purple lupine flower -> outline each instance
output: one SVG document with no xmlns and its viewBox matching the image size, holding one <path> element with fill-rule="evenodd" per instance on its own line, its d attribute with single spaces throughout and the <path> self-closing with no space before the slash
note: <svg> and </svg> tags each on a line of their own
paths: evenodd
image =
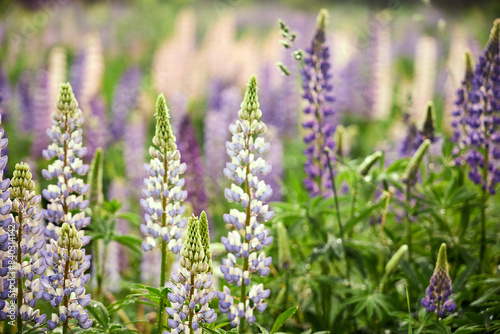
<svg viewBox="0 0 500 334">
<path fill-rule="evenodd" d="M 354 55 L 340 71 L 338 80 L 338 91 L 335 103 L 337 112 L 342 113 L 350 112 L 359 117 L 368 118 L 370 117 L 369 113 L 370 107 L 364 93 L 367 88 L 362 75 L 362 57 L 359 55 Z"/>
<path fill-rule="evenodd" d="M 131 117 L 125 128 L 126 137 L 124 135 L 124 153 L 126 178 L 128 182 L 128 189 L 127 193 L 133 198 L 138 199 L 141 197 L 141 188 L 143 184 L 145 156 L 145 147 L 146 125 L 144 119 L 139 113 L 134 113 Z"/>
<path fill-rule="evenodd" d="M 260 119 L 263 113 L 259 108 L 257 93 L 257 81 L 254 75 L 250 80 L 240 109 L 238 113 L 239 119 L 235 124 L 231 124 L 232 141 L 226 144 L 227 152 L 231 159 L 226 165 L 224 172 L 227 178 L 234 180 L 230 188 L 225 188 L 225 196 L 228 201 L 241 204 L 243 212 L 237 209 L 231 209 L 229 214 L 224 214 L 224 222 L 236 229 L 228 233 L 228 237 L 222 237 L 222 242 L 228 252 L 228 257 L 224 258 L 220 269 L 229 285 L 235 284 L 241 288 L 241 294 L 237 304 L 232 296 L 230 290 L 226 285 L 223 292 L 219 292 L 219 308 L 222 313 L 227 314 L 232 326 L 236 328 L 240 323 L 240 319 L 245 319 L 252 325 L 255 321 L 254 311 L 263 312 L 268 305 L 263 301 L 270 295 L 270 289 L 264 290 L 262 285 L 252 285 L 247 294 L 246 288 L 251 284 L 251 275 L 257 273 L 261 276 L 267 276 L 270 271 L 269 267 L 272 261 L 272 257 L 266 257 L 263 247 L 269 245 L 273 239 L 264 223 L 273 217 L 274 213 L 266 203 L 272 195 L 272 188 L 259 178 L 259 174 L 266 175 L 271 171 L 271 165 L 259 156 L 269 151 L 270 146 L 260 135 L 264 134 L 268 128 Z"/>
<path fill-rule="evenodd" d="M 56 110 L 52 114 L 52 127 L 46 131 L 52 143 L 43 152 L 43 156 L 48 160 L 56 159 L 41 173 L 47 181 L 57 177 L 57 184 L 52 184 L 42 191 L 42 195 L 48 201 L 47 208 L 43 210 L 44 217 L 47 222 L 58 225 L 65 222 L 75 226 L 79 230 L 87 226 L 90 222 L 90 217 L 85 217 L 84 210 L 89 206 L 89 200 L 83 198 L 88 191 L 90 186 L 85 184 L 81 178 L 77 178 L 74 174 L 82 176 L 86 175 L 89 169 L 89 165 L 83 164 L 82 159 L 87 153 L 87 149 L 83 147 L 82 132 L 83 116 L 71 88 L 71 84 L 61 84 Z"/>
<path fill-rule="evenodd" d="M 82 49 L 75 57 L 71 66 L 70 73 L 70 81 L 72 84 L 73 92 L 78 99 L 79 95 L 82 89 L 84 77 L 84 69 L 86 54 Z"/>
<path fill-rule="evenodd" d="M 430 281 L 430 283 L 426 290 L 426 296 L 421 301 L 422 306 L 429 312 L 437 313 L 442 318 L 445 312 L 453 312 L 456 308 L 456 304 L 450 297 L 452 293 L 451 284 L 451 280 L 449 275 L 446 251 L 446 244 L 443 243 L 440 247 L 437 261 L 435 269 Z"/>
<path fill-rule="evenodd" d="M 76 320 L 82 329 L 88 329 L 92 324 L 93 320 L 89 319 L 88 312 L 83 308 L 88 306 L 91 300 L 91 295 L 86 293 L 84 286 L 90 279 L 90 274 L 83 274 L 90 266 L 91 255 L 85 255 L 85 249 L 83 248 L 88 241 L 84 234 L 84 230 L 78 231 L 75 225 L 64 222 L 61 227 L 56 227 L 52 226 L 53 231 L 51 239 L 46 251 L 40 252 L 44 255 L 47 266 L 51 268 L 48 275 L 41 276 L 40 291 L 41 297 L 57 310 L 57 313 L 53 313 L 47 323 L 47 327 L 51 330 L 53 330 L 60 325 L 68 328 L 70 319 Z"/>
<path fill-rule="evenodd" d="M 25 132 L 32 132 L 34 125 L 33 119 L 34 111 L 34 101 L 32 97 L 32 91 L 30 86 L 31 82 L 31 78 L 28 72 L 23 73 L 19 80 L 16 92 L 17 97 L 19 106 L 20 116 L 20 129 Z"/>
<path fill-rule="evenodd" d="M 108 134 L 107 128 L 108 128 L 105 121 L 106 117 L 106 108 L 104 100 L 100 96 L 95 96 L 89 103 L 90 112 L 87 119 L 85 130 L 85 145 L 87 148 L 87 155 L 90 159 L 94 156 L 96 149 L 100 147 L 104 149 L 107 145 L 109 133 Z"/>
<path fill-rule="evenodd" d="M 195 130 L 192 125 L 189 115 L 185 114 L 180 124 L 179 133 L 178 147 L 184 162 L 185 162 L 188 167 L 185 174 L 186 186 L 189 195 L 187 201 L 191 203 L 193 210 L 193 214 L 199 215 L 203 209 L 207 206 L 207 198 L 204 180 L 204 170 L 198 142 L 196 138 Z"/>
<path fill-rule="evenodd" d="M 156 111 L 156 131 L 152 145 L 149 150 L 151 157 L 150 163 L 144 166 L 149 177 L 144 180 L 143 198 L 140 202 L 143 210 L 145 220 L 141 227 L 141 231 L 146 240 L 142 243 L 143 251 L 149 251 L 155 247 L 157 243 L 156 239 L 167 243 L 169 249 L 174 253 L 179 253 L 181 246 L 181 236 L 187 221 L 183 216 L 185 212 L 185 206 L 181 204 L 187 197 L 187 191 L 182 189 L 185 182 L 181 175 L 186 171 L 186 164 L 180 162 L 181 156 L 177 148 L 176 140 L 169 121 L 170 116 L 163 93 L 157 98 Z"/>
<path fill-rule="evenodd" d="M 207 184 L 209 190 L 209 194 L 213 194 L 213 199 L 218 198 L 222 193 L 226 181 L 222 172 L 225 166 L 226 156 L 225 151 L 220 149 L 230 138 L 230 133 L 228 129 L 230 124 L 230 116 L 233 111 L 238 109 L 241 102 L 241 93 L 237 88 L 233 87 L 219 91 L 214 89 L 211 100 L 211 105 L 207 111 L 205 118 L 204 137 L 205 159 L 205 167 L 206 175 L 208 175 Z"/>
<path fill-rule="evenodd" d="M 171 307 L 166 307 L 166 312 L 170 317 L 168 324 L 172 331 L 167 334 L 193 333 L 196 334 L 202 334 L 202 328 L 200 324 L 206 323 L 209 324 L 215 322 L 217 315 L 214 310 L 210 308 L 209 304 L 216 296 L 212 279 L 211 253 L 209 245 L 209 233 L 208 224 L 205 212 L 202 212 L 200 218 L 193 216 L 189 218 L 188 226 L 184 244 L 181 253 L 180 266 L 177 271 L 171 274 L 172 286 L 172 292 L 168 294 L 168 298 L 171 303 Z"/>
<path fill-rule="evenodd" d="M 475 184 L 481 184 L 483 190 L 488 190 L 491 194 L 495 194 L 495 186 L 500 180 L 500 171 L 499 167 L 500 155 L 500 133 L 499 129 L 500 121 L 500 72 L 500 19 L 496 19 L 489 41 L 480 57 L 473 75 L 471 56 L 467 56 L 465 79 L 457 92 L 457 98 L 456 102 L 457 108 L 452 114 L 454 118 L 452 124 L 454 131 L 453 139 L 457 145 L 455 153 L 459 155 L 456 162 L 461 164 L 465 161 L 470 166 L 469 177 Z"/>
<path fill-rule="evenodd" d="M 9 240 L 8 228 L 13 224 L 13 218 L 11 214 L 11 209 L 12 203 L 10 199 L 10 191 L 9 193 L 10 180 L 7 178 L 4 179 L 4 173 L 3 171 L 8 161 L 8 157 L 6 154 L 6 148 L 8 143 L 8 139 L 4 137 L 4 130 L 0 128 L 0 221 L 1 225 L 0 230 L 0 310 L 0 320 L 6 320 L 9 312 L 9 304 L 8 300 L 10 295 L 11 295 L 9 287 L 10 283 L 8 275 L 9 275 L 9 262 L 10 258 L 7 256 L 9 247 L 16 240 Z M 0 115 L 0 124 L 1 122 L 1 113 Z"/>
<path fill-rule="evenodd" d="M 31 119 L 33 130 L 33 136 L 31 150 L 31 155 L 34 157 L 41 157 L 43 149 L 47 147 L 49 143 L 49 139 L 47 137 L 46 130 L 51 127 L 51 104 L 49 100 L 50 93 L 49 92 L 49 88 L 48 73 L 43 70 L 39 72 L 35 94 L 33 101 L 33 116 Z"/>
<path fill-rule="evenodd" d="M 34 194 L 35 185 L 29 167 L 26 163 L 17 163 L 14 171 L 10 189 L 2 193 L 1 213 L 3 220 L 2 227 L 5 233 L 0 238 L 0 249 L 5 250 L 12 254 L 12 258 L 5 257 L 1 267 L 5 268 L 0 270 L 0 274 L 9 284 L 13 279 L 18 290 L 17 301 L 21 301 L 21 307 L 16 309 L 15 317 L 23 319 L 23 325 L 28 322 L 33 322 L 38 326 L 44 323 L 46 316 L 40 314 L 40 310 L 34 311 L 37 301 L 41 298 L 40 285 L 40 278 L 46 271 L 45 259 L 39 255 L 45 244 L 45 240 L 43 236 L 43 226 L 39 223 L 43 213 L 37 208 L 42 196 Z M 4 285 L 1 301 L 8 299 L 3 297 L 6 290 Z M 8 185 L 9 181 L 7 178 L 1 185 Z M 6 155 L 2 159 L 2 164 L 7 162 Z M 22 327 L 17 329 L 22 332 Z M 5 263 L 11 261 L 15 263 Z"/>
<path fill-rule="evenodd" d="M 141 73 L 139 69 L 135 67 L 133 67 L 127 70 L 116 87 L 113 98 L 112 111 L 111 133 L 113 141 L 118 141 L 122 139 L 125 132 L 125 127 L 130 111 L 136 108 L 141 78 Z"/>
<path fill-rule="evenodd" d="M 333 150 L 335 146 L 334 139 L 335 126 L 332 121 L 334 112 L 331 105 L 333 101 L 330 69 L 329 50 L 325 43 L 325 30 L 328 12 L 326 10 L 322 10 L 318 17 L 318 23 L 314 38 L 311 47 L 306 49 L 305 64 L 302 73 L 303 88 L 304 92 L 303 97 L 307 103 L 304 112 L 308 118 L 302 125 L 304 128 L 309 130 L 303 139 L 307 146 L 304 152 L 307 158 L 305 165 L 307 178 L 303 181 L 310 195 L 316 196 L 321 194 L 325 196 L 331 193 L 331 183 L 327 167 L 326 149 Z"/>
</svg>

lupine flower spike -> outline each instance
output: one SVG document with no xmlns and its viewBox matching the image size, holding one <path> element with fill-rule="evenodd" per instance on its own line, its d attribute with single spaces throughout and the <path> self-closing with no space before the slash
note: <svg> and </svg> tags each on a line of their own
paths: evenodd
<svg viewBox="0 0 500 334">
<path fill-rule="evenodd" d="M 251 283 L 251 274 L 256 273 L 262 276 L 267 276 L 270 271 L 269 267 L 272 261 L 272 257 L 266 257 L 262 249 L 270 244 L 273 238 L 265 227 L 264 223 L 273 217 L 273 213 L 265 203 L 272 196 L 272 188 L 259 178 L 259 174 L 266 175 L 271 171 L 271 166 L 259 156 L 266 153 L 271 146 L 259 136 L 265 133 L 267 127 L 260 119 L 262 112 L 259 108 L 259 104 L 257 96 L 257 81 L 254 75 L 250 80 L 238 115 L 240 119 L 230 126 L 232 141 L 227 143 L 227 153 L 231 157 L 231 161 L 224 170 L 225 176 L 234 181 L 230 189 L 224 189 L 227 201 L 239 203 L 243 208 L 243 212 L 237 209 L 231 209 L 229 214 L 224 214 L 224 221 L 236 229 L 229 233 L 228 237 L 223 237 L 222 242 L 229 253 L 220 268 L 228 284 L 236 284 L 240 289 L 241 293 L 240 297 L 232 296 L 229 287 L 225 286 L 223 292 L 218 292 L 220 312 L 227 314 L 233 328 L 240 325 L 240 319 L 244 318 L 252 325 L 255 321 L 254 310 L 261 312 L 265 310 L 268 304 L 263 301 L 270 295 L 270 289 L 265 290 L 262 284 L 251 286 L 247 295 L 247 288 Z"/>
<path fill-rule="evenodd" d="M 189 218 L 188 226 L 184 244 L 181 252 L 180 267 L 177 272 L 171 274 L 171 278 L 173 285 L 172 292 L 167 295 L 171 303 L 171 307 L 166 308 L 166 312 L 170 317 L 168 324 L 171 329 L 171 334 L 185 333 L 186 334 L 198 334 L 202 333 L 201 323 L 212 323 L 216 320 L 217 316 L 214 310 L 209 307 L 209 302 L 215 298 L 215 293 L 212 281 L 212 266 L 211 253 L 209 245 L 209 237 L 208 224 L 204 210 L 199 218 L 193 216 Z"/>
<path fill-rule="evenodd" d="M 180 162 L 180 154 L 177 149 L 176 138 L 173 134 L 169 119 L 169 114 L 163 94 L 158 97 L 156 108 L 156 131 L 152 145 L 149 150 L 151 157 L 150 163 L 144 165 L 149 178 L 144 180 L 143 199 L 141 199 L 141 205 L 145 212 L 145 221 L 141 226 L 141 231 L 146 239 L 143 243 L 143 250 L 149 251 L 156 246 L 156 238 L 167 244 L 172 253 L 178 253 L 181 248 L 181 236 L 187 221 L 183 216 L 185 208 L 181 203 L 187 198 L 187 191 L 183 190 L 184 180 L 181 176 L 186 171 L 186 164 Z"/>
<path fill-rule="evenodd" d="M 443 243 L 440 248 L 436 265 L 434 272 L 430 280 L 430 283 L 426 290 L 426 296 L 421 301 L 422 306 L 429 312 L 437 313 L 441 319 L 444 315 L 445 311 L 452 312 L 456 309 L 456 303 L 450 297 L 452 293 L 451 284 L 451 280 L 449 276 L 446 249 L 446 244 Z"/>
<path fill-rule="evenodd" d="M 50 330 L 54 330 L 57 326 L 62 325 L 64 334 L 69 328 L 69 319 L 75 319 L 83 329 L 87 329 L 91 327 L 93 321 L 89 317 L 87 311 L 83 308 L 90 304 L 91 298 L 90 294 L 85 294 L 85 289 L 83 285 L 90 280 L 90 274 L 83 274 L 90 266 L 90 255 L 85 255 L 85 249 L 84 232 L 77 230 L 76 225 L 71 225 L 65 222 L 61 227 L 56 227 L 54 232 L 57 237 L 56 239 L 51 239 L 45 258 L 47 264 L 52 270 L 50 275 L 42 277 L 41 284 L 42 298 L 50 303 L 52 307 L 56 308 L 59 312 L 51 314 L 51 319 L 49 319 L 47 325 Z"/>
<path fill-rule="evenodd" d="M 0 239 L 0 248 L 4 249 L 8 245 L 8 254 L 13 256 L 10 266 L 5 265 L 1 275 L 10 281 L 13 277 L 7 277 L 8 271 L 4 270 L 9 268 L 11 273 L 15 272 L 15 278 L 16 283 L 15 292 L 11 291 L 11 295 L 15 295 L 16 305 L 16 312 L 18 331 L 22 331 L 27 322 L 33 322 L 38 326 L 45 322 L 46 315 L 40 315 L 40 311 L 34 309 L 40 296 L 40 275 L 44 274 L 46 270 L 45 259 L 41 257 L 39 251 L 46 245 L 43 236 L 43 228 L 39 223 L 43 213 L 37 208 L 41 200 L 41 195 L 36 195 L 34 190 L 35 186 L 29 167 L 26 163 L 17 163 L 11 181 L 10 196 L 12 203 L 8 199 L 9 191 L 3 192 L 3 210 L 4 218 L 2 226 L 5 232 Z M 9 206 L 12 214 L 8 215 Z M 0 304 L 0 309 L 5 308 Z M 12 246 L 13 252 L 9 251 Z"/>
<path fill-rule="evenodd" d="M 57 105 L 57 110 L 52 113 L 52 127 L 46 131 L 52 143 L 43 152 L 43 156 L 48 160 L 56 158 L 47 168 L 42 171 L 42 175 L 48 180 L 57 178 L 57 184 L 49 185 L 47 189 L 43 190 L 42 194 L 48 202 L 47 209 L 42 211 L 47 222 L 60 225 L 64 222 L 74 225 L 79 230 L 87 226 L 90 222 L 90 217 L 86 217 L 83 211 L 88 207 L 89 201 L 83 198 L 90 188 L 82 180 L 74 175 L 85 176 L 89 169 L 89 165 L 83 163 L 82 158 L 87 154 L 87 149 L 83 147 L 82 130 L 83 119 L 82 112 L 74 95 L 70 83 L 61 84 Z M 50 236 L 50 229 L 46 232 Z"/>
<path fill-rule="evenodd" d="M 0 222 L 1 226 L 0 231 L 0 310 L 0 321 L 6 320 L 10 307 L 9 309 L 8 301 L 10 293 L 8 272 L 10 271 L 9 268 L 8 247 L 13 241 L 9 239 L 8 227 L 12 225 L 13 221 L 11 214 L 10 215 L 12 203 L 10 199 L 10 194 L 9 190 L 10 182 L 8 178 L 4 179 L 4 169 L 7 164 L 8 158 L 5 151 L 6 151 L 8 140 L 4 135 L 4 130 L 0 128 Z M 1 123 L 2 117 L 0 113 L 0 125 Z M 9 255 L 13 256 L 13 253 Z"/>
<path fill-rule="evenodd" d="M 304 61 L 304 67 L 302 71 L 302 79 L 304 92 L 303 97 L 308 103 L 303 112 L 310 117 L 302 125 L 305 129 L 309 129 L 309 133 L 303 138 L 307 146 L 304 152 L 307 158 L 305 165 L 307 177 L 304 181 L 306 187 L 308 191 L 312 196 L 329 194 L 332 187 L 327 168 L 327 158 L 325 154 L 326 149 L 332 150 L 335 148 L 334 137 L 335 127 L 332 121 L 334 112 L 331 105 L 334 99 L 331 93 L 332 89 L 330 69 L 331 65 L 329 60 L 330 54 L 328 47 L 325 44 L 325 30 L 328 18 L 328 12 L 325 10 L 321 10 L 318 16 L 318 21 L 315 35 L 310 48 L 306 49 L 306 55 Z"/>
</svg>

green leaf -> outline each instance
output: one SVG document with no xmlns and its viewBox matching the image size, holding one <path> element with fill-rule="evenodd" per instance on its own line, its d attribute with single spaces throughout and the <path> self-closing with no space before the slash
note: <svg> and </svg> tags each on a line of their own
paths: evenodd
<svg viewBox="0 0 500 334">
<path fill-rule="evenodd" d="M 453 284 L 452 290 L 455 291 L 461 291 L 465 286 L 469 278 L 475 271 L 480 262 L 480 259 L 476 259 L 468 265 L 465 270 L 462 271 L 454 281 Z"/>
<path fill-rule="evenodd" d="M 126 246 L 135 252 L 140 255 L 142 254 L 142 240 L 136 236 L 130 235 L 114 235 L 112 239 L 113 240 L 125 246 Z"/>
<path fill-rule="evenodd" d="M 276 333 L 287 320 L 297 311 L 298 307 L 296 306 L 291 308 L 290 308 L 281 314 L 276 320 L 271 330 L 270 334 L 272 334 Z"/>
<path fill-rule="evenodd" d="M 269 334 L 269 331 L 261 325 L 257 323 L 254 324 L 260 329 L 260 330 L 262 334 Z"/>
<path fill-rule="evenodd" d="M 86 308 L 96 321 L 99 324 L 105 329 L 108 329 L 110 320 L 109 313 L 107 309 L 102 303 L 98 301 L 92 300 L 88 306 Z"/>
<path fill-rule="evenodd" d="M 134 213 L 128 212 L 122 212 L 117 214 L 117 218 L 123 219 L 129 222 L 134 226 L 136 227 L 140 227 L 141 223 L 141 217 L 138 215 Z"/>
</svg>

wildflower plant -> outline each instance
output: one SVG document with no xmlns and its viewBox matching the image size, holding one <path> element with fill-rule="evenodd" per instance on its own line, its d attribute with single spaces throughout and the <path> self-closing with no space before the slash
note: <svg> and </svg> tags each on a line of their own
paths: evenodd
<svg viewBox="0 0 500 334">
<path fill-rule="evenodd" d="M 59 225 L 65 222 L 75 226 L 79 231 L 90 223 L 90 217 L 86 217 L 83 211 L 88 207 L 89 201 L 84 198 L 90 187 L 80 178 L 74 175 L 85 176 L 90 167 L 82 161 L 88 150 L 83 146 L 82 129 L 83 119 L 82 112 L 74 95 L 70 83 L 61 84 L 57 104 L 57 108 L 52 114 L 52 127 L 46 131 L 52 143 L 43 152 L 43 156 L 48 160 L 56 158 L 48 167 L 42 171 L 42 175 L 48 180 L 57 178 L 57 184 L 52 184 L 42 191 L 42 195 L 48 201 L 47 208 L 43 210 L 44 217 L 47 222 Z"/>
<path fill-rule="evenodd" d="M 191 333 L 200 334 L 202 331 L 200 324 L 204 323 L 208 324 L 212 323 L 216 320 L 217 316 L 214 310 L 210 308 L 209 304 L 216 296 L 212 280 L 212 264 L 211 253 L 209 245 L 208 228 L 208 222 L 204 211 L 200 214 L 200 218 L 193 216 L 189 218 L 186 237 L 181 252 L 180 267 L 177 272 L 171 273 L 171 278 L 173 285 L 172 292 L 167 295 L 171 303 L 171 307 L 166 307 L 166 312 L 170 317 L 168 324 L 171 329 L 171 334 L 186 333 Z"/>
<path fill-rule="evenodd" d="M 469 178 L 476 184 L 481 184 L 482 199 L 480 233 L 481 239 L 480 257 L 483 261 L 486 248 L 486 205 L 489 196 L 496 193 L 495 187 L 500 181 L 500 169 L 499 165 L 500 157 L 500 96 L 498 92 L 500 88 L 500 19 L 496 19 L 493 26 L 488 43 L 480 56 L 473 73 L 472 72 L 472 61 L 470 55 L 466 55 L 466 71 L 462 85 L 457 92 L 456 109 L 453 113 L 454 140 L 457 144 L 456 153 L 461 153 L 456 162 L 461 163 L 466 162 L 469 166 Z"/>
<path fill-rule="evenodd" d="M 0 239 L 0 248 L 6 251 L 3 267 L 2 275 L 13 291 L 4 290 L 8 295 L 12 295 L 12 302 L 7 308 L 15 307 L 15 316 L 17 320 L 17 332 L 22 332 L 27 323 L 31 322 L 38 326 L 45 322 L 46 315 L 41 315 L 39 310 L 34 310 L 38 299 L 40 299 L 40 276 L 44 274 L 46 270 L 45 260 L 40 255 L 40 251 L 45 245 L 45 240 L 43 236 L 43 226 L 39 223 L 43 213 L 37 208 L 42 196 L 35 194 L 35 186 L 29 166 L 25 163 L 17 163 L 14 171 L 10 189 L 4 192 L 2 198 L 3 204 L 2 208 L 4 216 L 2 227 L 5 232 Z M 9 207 L 12 212 L 8 215 Z M 8 180 L 3 183 L 8 184 Z"/>
<path fill-rule="evenodd" d="M 225 196 L 228 201 L 240 204 L 244 210 L 231 209 L 229 214 L 224 214 L 224 222 L 234 228 L 222 241 L 229 255 L 224 259 L 220 268 L 228 285 L 236 284 L 240 289 L 239 297 L 232 295 L 231 290 L 225 285 L 223 292 L 218 292 L 220 312 L 227 314 L 232 326 L 244 325 L 241 319 L 245 319 L 252 325 L 255 321 L 254 310 L 261 312 L 266 309 L 267 304 L 264 300 L 269 297 L 270 289 L 264 289 L 263 284 L 251 285 L 252 274 L 257 273 L 261 276 L 267 276 L 270 271 L 269 267 L 272 261 L 272 257 L 266 257 L 263 247 L 272 243 L 273 239 L 264 223 L 273 217 L 273 212 L 265 202 L 272 196 L 272 188 L 259 178 L 259 174 L 266 175 L 271 171 L 271 167 L 265 160 L 258 156 L 266 153 L 271 146 L 260 136 L 266 132 L 267 127 L 260 119 L 262 112 L 259 108 L 257 92 L 257 80 L 254 75 L 249 81 L 243 102 L 238 113 L 240 119 L 230 126 L 232 141 L 226 144 L 228 154 L 231 158 L 231 162 L 227 163 L 223 173 L 233 181 L 231 188 L 225 188 Z"/>
<path fill-rule="evenodd" d="M 186 171 L 186 164 L 179 161 L 181 157 L 176 144 L 176 138 L 173 133 L 169 120 L 170 116 L 163 94 L 157 98 L 156 111 L 156 130 L 152 146 L 148 149 L 151 156 L 150 163 L 144 165 L 149 178 L 144 180 L 143 198 L 140 202 L 145 213 L 141 231 L 145 239 L 142 244 L 143 251 L 151 251 L 157 244 L 158 239 L 161 246 L 161 268 L 160 287 L 165 288 L 167 268 L 167 251 L 169 250 L 176 254 L 180 252 L 182 233 L 187 221 L 183 216 L 185 212 L 185 206 L 181 204 L 187 198 L 187 191 L 182 189 L 185 183 L 181 175 Z M 163 298 L 159 307 L 158 328 L 163 328 Z"/>
<path fill-rule="evenodd" d="M 453 312 L 456 308 L 456 303 L 450 297 L 452 293 L 451 284 L 451 280 L 449 274 L 446 250 L 446 244 L 443 243 L 440 247 L 436 266 L 433 275 L 431 276 L 430 283 L 426 290 L 426 296 L 420 302 L 427 312 L 432 312 L 437 314 L 440 318 L 443 317 L 445 312 Z"/>
</svg>

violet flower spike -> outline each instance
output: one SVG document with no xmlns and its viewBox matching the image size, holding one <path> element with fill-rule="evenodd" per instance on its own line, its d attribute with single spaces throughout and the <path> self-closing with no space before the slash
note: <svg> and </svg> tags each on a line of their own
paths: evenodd
<svg viewBox="0 0 500 334">
<path fill-rule="evenodd" d="M 227 258 L 223 259 L 220 269 L 229 285 L 234 284 L 241 288 L 241 294 L 239 302 L 235 302 L 227 285 L 222 292 L 218 292 L 220 312 L 227 314 L 233 328 L 239 326 L 244 318 L 252 325 L 255 321 L 254 311 L 263 312 L 268 305 L 263 301 L 270 295 L 270 289 L 265 290 L 262 284 L 251 286 L 251 275 L 257 273 L 261 276 L 267 276 L 270 271 L 269 267 L 272 261 L 272 257 L 266 257 L 263 247 L 270 245 L 273 239 L 264 223 L 272 218 L 274 213 L 266 203 L 272 195 L 272 188 L 263 181 L 259 179 L 259 175 L 267 175 L 271 170 L 271 166 L 260 156 L 269 151 L 270 146 L 261 136 L 266 132 L 267 127 L 260 119 L 262 115 L 257 96 L 257 81 L 254 75 L 250 80 L 238 115 L 239 119 L 235 124 L 231 124 L 232 141 L 226 144 L 227 152 L 231 159 L 224 170 L 225 176 L 233 181 L 231 188 L 225 188 L 225 196 L 228 201 L 240 204 L 244 210 L 231 209 L 229 213 L 224 215 L 224 221 L 234 228 L 227 236 L 222 238 L 222 242 L 228 252 Z M 247 294 L 248 285 L 250 289 Z"/>
<path fill-rule="evenodd" d="M 44 259 L 39 252 L 45 245 L 45 240 L 43 236 L 43 226 L 39 224 L 42 214 L 38 207 L 42 196 L 34 194 L 35 185 L 27 163 L 17 163 L 9 190 L 2 187 L 10 185 L 8 178 L 1 183 L 2 193 L 1 198 L 2 232 L 0 238 L 0 248 L 2 252 L 2 265 L 0 271 L 0 276 L 5 283 L 11 284 L 15 283 L 14 291 L 10 291 L 7 285 L 2 284 L 0 303 L 0 319 L 5 320 L 10 307 L 16 305 L 15 314 L 17 321 L 18 330 L 22 331 L 23 327 L 29 322 L 38 327 L 45 322 L 46 315 L 40 315 L 40 310 L 35 310 L 37 300 L 41 298 L 40 291 L 40 276 L 46 272 L 46 265 Z M 14 297 L 14 303 L 9 303 L 10 295 Z M 4 156 L 1 162 L 7 162 Z"/>
<path fill-rule="evenodd" d="M 42 171 L 42 175 L 48 180 L 57 178 L 57 184 L 52 184 L 42 191 L 42 195 L 48 201 L 47 208 L 43 210 L 44 217 L 47 222 L 57 225 L 66 222 L 80 230 L 90 224 L 90 217 L 86 217 L 83 211 L 88 207 L 89 201 L 83 197 L 89 190 L 89 186 L 80 178 L 74 175 L 85 176 L 89 169 L 89 165 L 83 163 L 82 159 L 87 153 L 87 149 L 83 146 L 82 129 L 83 119 L 82 112 L 78 106 L 78 102 L 75 98 L 70 83 L 61 84 L 60 92 L 58 97 L 57 108 L 52 114 L 52 127 L 46 131 L 52 143 L 43 151 L 43 155 L 48 161 L 56 158 L 48 167 Z"/>
<path fill-rule="evenodd" d="M 441 319 L 443 317 L 445 312 L 453 312 L 456 308 L 456 304 L 450 297 L 452 293 L 451 285 L 451 281 L 448 270 L 448 266 L 446 252 L 446 244 L 443 243 L 440 248 L 436 265 L 434 272 L 430 280 L 430 283 L 426 290 L 426 296 L 421 301 L 422 306 L 429 312 L 437 313 Z"/>
<path fill-rule="evenodd" d="M 311 45 L 306 51 L 304 62 L 304 68 L 302 69 L 303 97 L 307 104 L 304 111 L 308 118 L 302 125 L 308 132 L 303 139 L 307 146 L 304 152 L 307 158 L 305 169 L 307 177 L 303 182 L 311 196 L 321 195 L 326 196 L 332 194 L 332 187 L 327 166 L 327 159 L 324 152 L 328 149 L 334 151 L 335 145 L 334 140 L 335 126 L 332 121 L 334 113 L 332 106 L 333 101 L 330 68 L 330 52 L 325 43 L 325 30 L 329 13 L 325 10 L 321 10 L 318 16 L 318 22 L 314 38 Z"/>
<path fill-rule="evenodd" d="M 209 304 L 216 296 L 212 279 L 212 265 L 211 253 L 209 245 L 209 236 L 208 224 L 205 212 L 203 211 L 200 216 L 200 218 L 193 216 L 189 218 L 188 226 L 184 244 L 181 251 L 180 268 L 171 274 L 172 286 L 172 292 L 168 294 L 168 298 L 171 303 L 171 307 L 166 307 L 166 312 L 170 317 L 168 324 L 172 332 L 164 332 L 170 334 L 179 334 L 183 333 L 202 334 L 202 329 L 201 324 L 208 324 L 212 323 L 216 320 L 217 316 L 214 310 L 210 308 Z"/>
<path fill-rule="evenodd" d="M 185 181 L 181 176 L 186 171 L 186 164 L 180 162 L 181 156 L 177 148 L 176 138 L 173 134 L 169 119 L 169 112 L 163 94 L 158 97 L 156 109 L 156 133 L 153 139 L 153 144 L 149 150 L 151 157 L 150 163 L 144 166 L 148 176 L 144 181 L 143 198 L 140 202 L 144 212 L 145 221 L 141 226 L 141 231 L 145 239 L 142 245 L 144 251 L 150 251 L 157 243 L 157 239 L 167 243 L 169 249 L 174 253 L 178 253 L 181 248 L 181 238 L 183 229 L 186 225 L 187 221 L 183 216 L 185 212 L 185 206 L 181 204 L 187 197 L 187 191 L 183 189 Z"/>
</svg>

